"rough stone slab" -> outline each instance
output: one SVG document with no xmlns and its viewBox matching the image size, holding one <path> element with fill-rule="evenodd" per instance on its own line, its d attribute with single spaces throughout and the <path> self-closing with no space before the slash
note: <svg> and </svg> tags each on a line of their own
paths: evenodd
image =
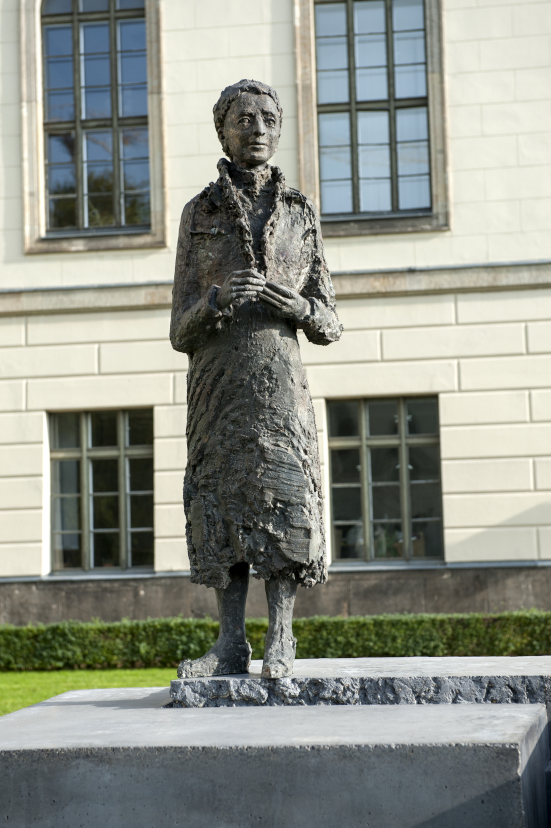
<svg viewBox="0 0 551 828">
<path fill-rule="evenodd" d="M 162 707 L 169 699 L 168 690 L 140 689 L 74 691 L 0 718 L 0 813 L 7 826 L 53 828 L 61 826 L 135 828 L 184 826 L 192 828 L 436 828 L 541 828 L 547 825 L 544 772 L 549 759 L 545 707 L 540 705 L 343 706 L 232 708 L 173 711 Z"/>
<path fill-rule="evenodd" d="M 274 680 L 260 678 L 262 662 L 253 660 L 249 674 L 220 677 L 177 679 L 170 682 L 171 707 L 201 707 L 345 705 L 446 704 L 480 703 L 517 704 L 546 703 L 551 702 L 551 656 L 540 657 L 392 658 L 324 659 L 296 660 L 292 677 Z"/>
</svg>

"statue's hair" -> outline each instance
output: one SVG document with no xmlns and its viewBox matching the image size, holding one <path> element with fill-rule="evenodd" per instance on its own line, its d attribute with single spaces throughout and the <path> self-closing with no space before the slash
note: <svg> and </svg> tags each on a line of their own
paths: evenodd
<svg viewBox="0 0 551 828">
<path fill-rule="evenodd" d="M 223 149 L 224 153 L 230 157 L 229 151 L 225 140 L 223 128 L 227 114 L 233 102 L 246 92 L 261 95 L 267 95 L 272 98 L 277 108 L 280 118 L 282 117 L 282 108 L 276 91 L 268 85 L 258 81 L 247 79 L 243 79 L 238 82 L 227 87 L 223 90 L 217 102 L 213 108 L 214 121 L 217 133 Z"/>
</svg>

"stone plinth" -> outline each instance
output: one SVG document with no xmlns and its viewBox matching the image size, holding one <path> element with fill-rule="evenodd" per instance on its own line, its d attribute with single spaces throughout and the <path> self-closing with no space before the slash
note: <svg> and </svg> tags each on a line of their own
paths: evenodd
<svg viewBox="0 0 551 828">
<path fill-rule="evenodd" d="M 170 691 L 173 707 L 217 707 L 297 705 L 347 705 L 485 703 L 546 703 L 551 701 L 551 656 L 536 657 L 404 658 L 314 659 L 296 661 L 292 678 L 273 680 L 259 678 L 262 662 L 253 660 L 249 674 L 219 677 L 172 680 Z"/>
<path fill-rule="evenodd" d="M 189 828 L 315 828 L 541 828 L 547 825 L 543 772 L 549 756 L 544 705 L 405 705 L 274 707 L 171 710 L 162 707 L 169 701 L 168 690 L 152 689 L 73 691 L 0 719 L 0 815 L 7 826 L 53 828 L 61 826 L 135 828 L 185 826 Z"/>
</svg>

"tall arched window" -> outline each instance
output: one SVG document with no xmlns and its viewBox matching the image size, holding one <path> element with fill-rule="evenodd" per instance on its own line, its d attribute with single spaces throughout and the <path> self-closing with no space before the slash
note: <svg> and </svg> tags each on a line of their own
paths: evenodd
<svg viewBox="0 0 551 828">
<path fill-rule="evenodd" d="M 150 195 L 146 34 L 144 0 L 42 0 L 44 103 L 44 152 L 46 171 L 46 230 L 49 237 L 83 234 L 144 233 L 150 228 Z"/>
</svg>

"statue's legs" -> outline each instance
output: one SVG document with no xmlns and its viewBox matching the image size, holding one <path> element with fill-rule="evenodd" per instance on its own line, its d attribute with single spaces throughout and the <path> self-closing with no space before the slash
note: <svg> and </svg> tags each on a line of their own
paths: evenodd
<svg viewBox="0 0 551 828">
<path fill-rule="evenodd" d="M 220 630 L 217 642 L 205 655 L 195 660 L 183 660 L 178 667 L 177 674 L 179 678 L 234 674 L 247 672 L 251 658 L 251 645 L 246 641 L 245 620 L 245 608 L 248 589 L 249 573 L 249 565 L 243 562 L 235 565 L 230 569 L 230 583 L 226 589 L 215 589 L 220 619 Z"/>
<path fill-rule="evenodd" d="M 265 582 L 269 613 L 269 625 L 266 640 L 264 659 L 262 673 L 262 678 L 281 678 L 291 675 L 296 651 L 296 640 L 293 636 L 292 629 L 292 620 L 297 588 L 297 581 L 293 578 L 285 576 L 271 578 Z"/>
</svg>

